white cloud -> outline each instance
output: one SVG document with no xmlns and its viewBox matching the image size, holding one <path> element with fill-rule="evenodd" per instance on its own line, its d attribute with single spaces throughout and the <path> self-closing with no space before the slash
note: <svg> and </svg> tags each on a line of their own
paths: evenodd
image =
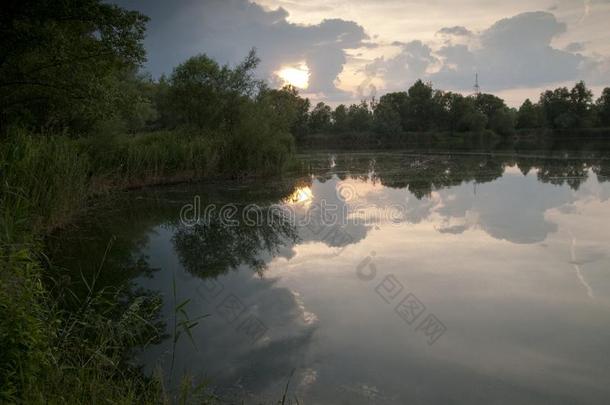
<svg viewBox="0 0 610 405">
<path fill-rule="evenodd" d="M 413 50 L 405 47 L 395 56 L 389 59 L 379 58 L 370 63 L 365 70 L 368 74 L 380 75 L 389 91 L 404 87 L 404 80 L 395 80 L 400 77 L 412 81 L 418 78 L 430 80 L 438 87 L 465 90 L 472 89 L 475 73 L 479 73 L 481 84 L 485 91 L 496 91 L 515 88 L 533 87 L 581 79 L 590 79 L 595 83 L 600 81 L 607 66 L 604 61 L 579 53 L 583 49 L 581 44 L 572 44 L 564 49 L 555 48 L 551 42 L 566 31 L 566 24 L 558 21 L 552 13 L 539 11 L 522 13 L 512 17 L 499 20 L 488 28 L 475 34 L 467 35 L 472 31 L 460 26 L 443 28 L 437 32 L 446 36 L 473 37 L 466 43 L 456 43 L 449 40 L 433 51 L 427 45 L 421 44 L 420 49 L 426 49 L 426 53 L 418 52 L 414 55 Z"/>
</svg>

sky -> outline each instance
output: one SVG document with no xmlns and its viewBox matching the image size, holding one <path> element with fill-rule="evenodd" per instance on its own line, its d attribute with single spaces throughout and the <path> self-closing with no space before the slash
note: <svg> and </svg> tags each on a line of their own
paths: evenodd
<svg viewBox="0 0 610 405">
<path fill-rule="evenodd" d="M 542 89 L 573 85 L 576 80 L 584 80 L 597 96 L 603 87 L 610 86 L 610 0 L 520 0 L 502 1 L 480 0 L 308 0 L 151 0 L 145 1 L 121 0 L 116 3 L 127 8 L 139 10 L 151 18 L 145 43 L 149 59 L 144 67 L 155 77 L 170 73 L 174 67 L 191 56 L 204 53 L 222 63 L 237 64 L 253 46 L 262 60 L 256 73 L 275 87 L 289 83 L 299 87 L 301 93 L 314 101 L 324 101 L 330 104 L 349 103 L 380 96 L 388 92 L 405 90 L 418 79 L 430 82 L 436 88 L 471 94 L 477 73 L 482 91 L 500 96 L 511 106 L 518 106 L 526 98 L 537 99 Z"/>
</svg>

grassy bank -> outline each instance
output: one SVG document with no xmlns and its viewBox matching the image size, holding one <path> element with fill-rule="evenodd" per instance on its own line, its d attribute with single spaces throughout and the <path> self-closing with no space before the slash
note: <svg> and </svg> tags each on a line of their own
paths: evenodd
<svg viewBox="0 0 610 405">
<path fill-rule="evenodd" d="M 159 338 L 163 329 L 153 321 L 160 304 L 151 297 L 141 297 L 125 301 L 124 292 L 95 287 L 91 280 L 89 295 L 78 302 L 77 311 L 62 304 L 70 295 L 70 290 L 48 276 L 53 274 L 53 264 L 46 259 L 41 241 L 50 230 L 68 223 L 87 206 L 88 200 L 101 193 L 138 186 L 221 177 L 261 176 L 280 172 L 290 165 L 292 153 L 291 137 L 285 143 L 252 141 L 257 143 L 255 147 L 233 137 L 184 131 L 166 131 L 134 135 L 100 136 L 78 139 L 61 136 L 34 135 L 19 129 L 3 140 L 0 150 L 0 186 L 2 190 L 0 201 L 0 403 L 156 403 L 170 401 L 158 379 L 146 379 L 128 361 L 131 350 Z M 243 148 L 250 148 L 247 157 L 239 160 L 234 157 L 243 153 Z"/>
</svg>

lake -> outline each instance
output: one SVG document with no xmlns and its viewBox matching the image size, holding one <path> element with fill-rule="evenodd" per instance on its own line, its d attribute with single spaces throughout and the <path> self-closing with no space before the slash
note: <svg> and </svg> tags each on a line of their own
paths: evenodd
<svg viewBox="0 0 610 405">
<path fill-rule="evenodd" d="M 96 286 L 128 285 L 133 294 L 155 294 L 163 300 L 161 319 L 166 325 L 167 337 L 133 355 L 149 374 L 161 366 L 170 386 L 185 372 L 208 383 L 208 389 L 231 403 L 278 403 L 287 387 L 288 399 L 311 404 L 500 403 L 609 403 L 610 392 L 610 160 L 597 154 L 552 152 L 462 154 L 366 151 L 350 153 L 315 152 L 300 155 L 301 173 L 273 180 L 212 182 L 144 189 L 121 193 L 110 201 L 99 201 L 75 226 L 62 231 L 50 241 L 54 255 L 73 280 L 100 272 Z M 197 325 L 174 342 L 174 324 L 204 315 Z"/>
</svg>

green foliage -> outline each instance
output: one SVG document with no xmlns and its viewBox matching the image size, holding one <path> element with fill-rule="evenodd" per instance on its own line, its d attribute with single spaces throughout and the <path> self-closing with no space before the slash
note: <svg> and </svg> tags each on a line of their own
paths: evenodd
<svg viewBox="0 0 610 405">
<path fill-rule="evenodd" d="M 479 132 L 485 129 L 487 125 L 488 119 L 485 114 L 472 108 L 468 108 L 462 116 L 458 122 L 458 131 L 466 131 Z M 472 106 L 468 102 L 467 105 Z"/>
<path fill-rule="evenodd" d="M 492 113 L 488 120 L 487 127 L 495 133 L 502 136 L 510 135 L 514 132 L 515 126 L 515 116 L 513 112 L 508 107 L 504 107 L 498 109 Z"/>
<path fill-rule="evenodd" d="M 591 127 L 593 119 L 593 95 L 591 91 L 587 89 L 583 81 L 579 81 L 572 89 L 570 93 L 570 111 L 576 122 L 574 127 L 583 128 Z"/>
<path fill-rule="evenodd" d="M 433 90 L 431 84 L 424 84 L 421 80 L 417 80 L 408 90 L 408 107 L 405 112 L 407 116 L 403 120 L 405 123 L 405 129 L 409 131 L 425 131 L 431 129 L 432 125 L 432 120 L 434 116 Z"/>
<path fill-rule="evenodd" d="M 51 2 L 39 0 L 25 1 L 10 1 L 4 4 L 0 25 L 0 121 L 4 125 L 17 124 L 40 128 L 69 129 L 74 132 L 88 129 L 95 121 L 118 113 L 116 72 L 136 66 L 144 60 L 144 51 L 141 43 L 147 19 L 141 14 L 95 0 Z"/>
<path fill-rule="evenodd" d="M 368 103 L 362 100 L 360 104 L 351 104 L 347 112 L 348 119 L 348 123 L 350 130 L 357 132 L 364 132 L 368 131 L 372 128 L 373 120 L 372 112 L 370 111 Z"/>
<path fill-rule="evenodd" d="M 548 127 L 559 129 L 563 129 L 584 128 L 591 127 L 594 119 L 593 111 L 592 94 L 586 87 L 583 81 L 579 82 L 570 91 L 565 87 L 558 88 L 554 90 L 547 90 L 541 94 L 539 104 Z"/>
<path fill-rule="evenodd" d="M 474 96 L 475 105 L 478 111 L 484 114 L 488 117 L 488 121 L 495 114 L 499 111 L 507 108 L 503 100 L 495 95 L 481 93 Z"/>
<path fill-rule="evenodd" d="M 40 136 L 34 137 L 22 130 L 14 130 L 2 143 L 0 149 L 0 187 L 2 187 L 2 196 L 0 200 L 0 210 L 2 214 L 1 231 L 4 235 L 19 235 L 30 232 L 38 233 L 63 222 L 81 207 L 88 193 L 88 175 L 90 167 L 88 158 L 78 151 L 73 141 L 63 136 Z M 21 220 L 16 220 L 22 216 L 16 213 L 23 213 Z"/>
<path fill-rule="evenodd" d="M 596 103 L 598 118 L 598 120 L 601 126 L 608 127 L 610 126 L 610 88 L 606 87 L 603 91 L 602 94 Z"/>
<path fill-rule="evenodd" d="M 555 128 L 561 128 L 561 123 L 567 120 L 558 118 L 563 115 L 564 117 L 569 114 L 570 104 L 570 95 L 569 90 L 565 87 L 564 87 L 553 90 L 547 90 L 541 94 L 539 103 L 546 121 L 546 125 Z"/>
<path fill-rule="evenodd" d="M 281 127 L 286 122 L 283 118 L 278 116 L 272 106 L 266 103 L 248 103 L 243 106 L 240 119 L 230 133 L 224 135 L 215 148 L 220 151 L 219 160 L 219 172 L 227 175 L 262 174 L 271 174 L 281 172 L 289 162 L 294 152 L 294 139 L 286 128 Z"/>
<path fill-rule="evenodd" d="M 0 402 L 5 403 L 13 402 L 29 387 L 36 383 L 35 379 L 44 371 L 49 361 L 48 354 L 50 350 L 49 344 L 52 337 L 51 330 L 45 321 L 48 317 L 46 312 L 41 302 L 44 297 L 44 291 L 38 278 L 39 270 L 36 259 L 27 247 L 17 247 L 2 238 L 0 244 L 0 398 Z"/>
<path fill-rule="evenodd" d="M 181 131 L 160 131 L 131 135 L 111 135 L 86 138 L 77 141 L 78 147 L 89 159 L 93 175 L 91 181 L 92 192 L 97 192 L 112 188 L 120 188 L 198 178 L 217 175 L 217 154 L 214 150 L 212 140 L 195 132 Z"/>
<path fill-rule="evenodd" d="M 349 124 L 348 111 L 345 105 L 339 104 L 332 113 L 332 126 L 333 132 L 340 133 L 346 132 L 349 128 Z"/>
<path fill-rule="evenodd" d="M 396 93 L 389 93 L 382 96 L 374 108 L 374 124 L 376 131 L 382 134 L 390 134 L 399 133 L 407 129 L 408 111 L 408 94 L 405 92 L 398 92 Z"/>
<path fill-rule="evenodd" d="M 443 95 L 442 100 L 443 106 L 442 110 L 441 121 L 449 131 L 467 132 L 465 131 L 479 132 L 486 128 L 488 119 L 486 115 L 477 109 L 474 97 L 465 97 L 460 94 L 448 92 Z"/>
<path fill-rule="evenodd" d="M 394 92 L 383 95 L 378 102 L 362 102 L 358 105 L 352 105 L 348 108 L 342 104 L 333 111 L 323 103 L 319 103 L 310 114 L 310 140 L 317 144 L 317 138 L 313 135 L 328 131 L 336 134 L 345 133 L 350 139 L 363 138 L 355 134 L 369 134 L 371 131 L 378 135 L 372 135 L 372 141 L 381 142 L 385 139 L 399 140 L 411 132 L 481 132 L 486 130 L 490 133 L 505 136 L 513 134 L 516 128 L 521 129 L 548 128 L 559 129 L 590 128 L 610 125 L 610 90 L 607 88 L 594 106 L 591 91 L 586 88 L 584 82 L 579 82 L 570 90 L 564 87 L 542 93 L 539 102 L 534 104 L 528 98 L 518 110 L 508 107 L 502 99 L 491 94 L 479 94 L 468 96 L 433 89 L 431 85 L 418 80 L 405 92 Z"/>
<path fill-rule="evenodd" d="M 322 132 L 327 131 L 331 128 L 331 107 L 320 101 L 311 112 L 309 116 L 309 128 L 312 133 L 318 133 Z"/>
<path fill-rule="evenodd" d="M 382 96 L 379 102 L 375 105 L 374 112 L 374 130 L 383 135 L 389 135 L 400 134 L 403 130 L 403 129 L 399 106 L 394 103 L 391 94 L 387 94 Z"/>
<path fill-rule="evenodd" d="M 539 128 L 543 126 L 542 118 L 540 109 L 538 105 L 534 105 L 530 100 L 531 99 L 526 99 L 519 109 L 517 115 L 516 124 L 516 128 L 520 129 L 531 128 Z"/>
<path fill-rule="evenodd" d="M 262 84 L 253 79 L 253 72 L 260 61 L 252 49 L 243 62 L 233 69 L 227 65 L 221 66 L 216 62 L 205 55 L 194 56 L 175 68 L 169 79 L 166 106 L 177 124 L 192 126 L 201 129 L 217 130 L 221 129 L 230 130 L 239 119 L 240 109 L 243 104 L 249 103 Z"/>
<path fill-rule="evenodd" d="M 297 139 L 303 137 L 307 132 L 308 118 L 308 114 L 310 103 L 308 99 L 304 99 L 298 95 L 297 89 L 292 86 L 285 86 L 281 89 L 277 90 L 272 90 L 266 89 L 260 93 L 259 100 L 263 103 L 268 103 L 274 114 L 278 123 L 282 128 L 291 132 Z"/>
</svg>

